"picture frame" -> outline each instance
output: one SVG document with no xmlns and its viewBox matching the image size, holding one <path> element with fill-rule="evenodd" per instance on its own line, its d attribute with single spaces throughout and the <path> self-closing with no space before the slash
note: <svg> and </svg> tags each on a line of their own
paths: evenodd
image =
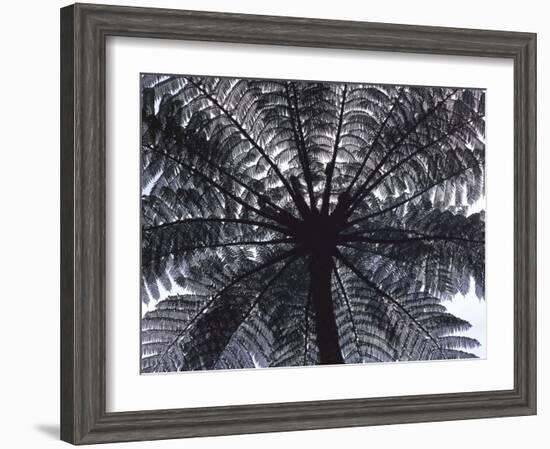
<svg viewBox="0 0 550 449">
<path fill-rule="evenodd" d="M 250 15 L 82 4 L 75 4 L 61 9 L 61 410 L 61 439 L 74 444 L 83 444 L 374 425 L 526 415 L 536 414 L 536 34 L 510 32 Z M 356 399 L 347 399 L 193 408 L 132 411 L 111 413 L 106 411 L 105 328 L 106 318 L 106 229 L 105 44 L 107 36 L 118 36 L 393 52 L 510 58 L 514 67 L 514 389 L 504 390 Z"/>
</svg>

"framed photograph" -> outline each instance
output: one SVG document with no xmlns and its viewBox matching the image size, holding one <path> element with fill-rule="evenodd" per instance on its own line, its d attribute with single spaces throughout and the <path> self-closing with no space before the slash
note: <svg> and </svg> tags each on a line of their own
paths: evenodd
<svg viewBox="0 0 550 449">
<path fill-rule="evenodd" d="M 526 33 L 78 4 L 61 9 L 61 438 L 79 444 L 525 415 L 536 414 L 536 34 Z"/>
</svg>

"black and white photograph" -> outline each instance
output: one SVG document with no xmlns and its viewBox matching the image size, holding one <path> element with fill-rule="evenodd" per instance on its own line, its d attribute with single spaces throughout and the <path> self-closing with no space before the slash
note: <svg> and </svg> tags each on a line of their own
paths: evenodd
<svg viewBox="0 0 550 449">
<path fill-rule="evenodd" d="M 231 78 L 214 76 L 144 73 L 140 75 L 141 130 L 141 373 L 207 370 L 474 359 L 485 357 L 486 306 L 485 299 L 485 88 L 397 85 L 299 80 Z"/>
<path fill-rule="evenodd" d="M 54 449 L 72 446 L 141 449 L 252 449 L 369 447 L 418 449 L 513 448 L 547 449 L 550 424 L 550 388 L 542 388 L 550 370 L 550 309 L 543 299 L 549 295 L 550 240 L 544 231 L 550 226 L 550 161 L 546 131 L 550 117 L 550 26 L 544 2 L 419 1 L 365 2 L 342 0 L 336 2 L 231 0 L 90 0 L 84 3 L 31 1 L 5 3 L 3 10 L 3 100 L 2 293 L 4 315 L 0 329 L 5 354 L 0 385 L 2 427 L 0 447 Z"/>
</svg>

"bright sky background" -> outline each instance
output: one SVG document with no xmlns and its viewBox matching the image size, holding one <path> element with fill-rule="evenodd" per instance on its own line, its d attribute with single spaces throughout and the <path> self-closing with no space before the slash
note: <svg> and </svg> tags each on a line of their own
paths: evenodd
<svg viewBox="0 0 550 449">
<path fill-rule="evenodd" d="M 466 351 L 476 354 L 479 358 L 486 358 L 487 349 L 486 346 L 486 304 L 485 299 L 478 299 L 471 289 L 468 294 L 464 296 L 459 294 L 451 301 L 446 301 L 442 303 L 447 308 L 449 312 L 469 322 L 472 326 L 469 331 L 457 333 L 457 335 L 463 335 L 477 339 L 482 345 L 478 348 L 467 349 Z"/>
</svg>

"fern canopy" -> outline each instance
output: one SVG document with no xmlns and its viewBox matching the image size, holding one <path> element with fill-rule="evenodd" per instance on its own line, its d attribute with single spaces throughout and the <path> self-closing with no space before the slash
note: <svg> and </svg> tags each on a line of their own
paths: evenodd
<svg viewBox="0 0 550 449">
<path fill-rule="evenodd" d="M 142 164 L 142 302 L 149 311 L 142 318 L 142 372 L 157 372 L 211 369 L 468 358 L 480 343 L 463 335 L 471 324 L 449 312 L 443 303 L 472 289 L 481 300 L 484 295 L 484 180 L 484 90 L 478 89 L 400 86 L 185 76 L 141 75 L 142 120 L 141 156 Z"/>
</svg>

